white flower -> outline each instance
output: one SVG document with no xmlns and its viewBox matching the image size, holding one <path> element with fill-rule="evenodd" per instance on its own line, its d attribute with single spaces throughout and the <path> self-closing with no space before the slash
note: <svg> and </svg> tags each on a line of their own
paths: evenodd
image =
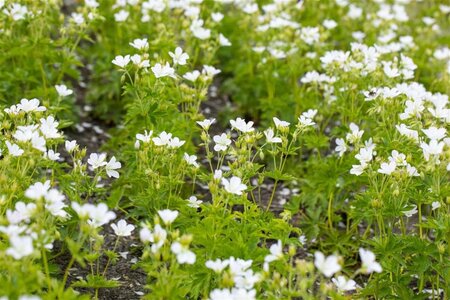
<svg viewBox="0 0 450 300">
<path fill-rule="evenodd" d="M 158 137 L 153 138 L 152 140 L 156 146 L 164 146 L 169 144 L 172 138 L 172 134 L 164 131 L 160 133 Z"/>
<path fill-rule="evenodd" d="M 222 34 L 220 32 L 219 37 L 219 44 L 224 47 L 230 46 L 232 45 L 228 38 L 227 38 Z"/>
<path fill-rule="evenodd" d="M 185 73 L 182 77 L 192 82 L 196 82 L 200 75 L 200 72 L 197 70 L 193 70 L 195 71 Z"/>
<path fill-rule="evenodd" d="M 299 241 L 303 246 L 307 241 L 307 239 L 305 235 L 301 235 L 298 239 L 299 239 Z"/>
<path fill-rule="evenodd" d="M 190 155 L 186 153 L 184 153 L 184 160 L 189 164 L 187 165 L 191 165 L 195 167 L 196 168 L 200 167 L 199 166 L 199 165 L 196 160 L 197 160 L 197 156 L 195 155 Z"/>
<path fill-rule="evenodd" d="M 418 173 L 417 169 L 409 164 L 406 165 L 408 175 L 411 177 L 415 177 L 420 176 L 419 171 Z"/>
<path fill-rule="evenodd" d="M 300 37 L 306 44 L 311 45 L 319 41 L 320 37 L 319 28 L 317 27 L 302 27 L 300 30 Z"/>
<path fill-rule="evenodd" d="M 48 158 L 49 160 L 56 161 L 60 159 L 60 153 L 55 152 L 54 150 L 48 150 L 45 154 L 44 152 L 44 157 Z"/>
<path fill-rule="evenodd" d="M 410 218 L 411 217 L 418 212 L 417 207 L 416 205 L 413 205 L 413 208 L 409 210 L 405 211 L 403 211 L 403 213 L 406 217 Z"/>
<path fill-rule="evenodd" d="M 48 180 L 43 183 L 39 182 L 35 183 L 28 188 L 25 192 L 25 196 L 30 199 L 36 200 L 40 199 L 46 195 L 50 188 L 50 180 Z"/>
<path fill-rule="evenodd" d="M 174 211 L 169 209 L 165 209 L 163 210 L 159 210 L 158 213 L 162 220 L 165 225 L 169 225 L 172 224 L 177 217 L 179 213 L 178 211 L 174 210 Z"/>
<path fill-rule="evenodd" d="M 272 128 L 270 128 L 264 131 L 264 136 L 265 134 L 268 143 L 282 143 L 282 139 L 279 137 L 274 137 L 274 132 Z"/>
<path fill-rule="evenodd" d="M 110 160 L 106 165 L 105 169 L 108 176 L 111 178 L 111 177 L 115 178 L 119 178 L 119 174 L 116 170 L 121 168 L 121 163 L 115 160 L 117 159 L 113 156 Z"/>
<path fill-rule="evenodd" d="M 231 275 L 235 276 L 238 275 L 242 274 L 248 269 L 251 267 L 253 261 L 251 260 L 235 259 L 234 257 L 230 257 L 228 261 L 229 261 L 229 267 Z"/>
<path fill-rule="evenodd" d="M 12 115 L 16 115 L 20 112 L 20 108 L 16 105 L 13 105 L 8 108 L 5 108 L 4 111 L 8 114 Z"/>
<path fill-rule="evenodd" d="M 75 150 L 73 149 L 75 149 L 77 145 L 77 141 L 75 140 L 71 140 L 73 141 L 65 141 L 65 147 L 66 151 L 70 153 L 71 152 Z"/>
<path fill-rule="evenodd" d="M 254 271 L 252 270 L 247 270 L 245 271 L 235 275 L 233 279 L 234 279 L 235 285 L 237 288 L 247 290 L 253 289 L 254 285 L 261 280 L 261 278 L 260 274 L 252 272 Z"/>
<path fill-rule="evenodd" d="M 10 247 L 6 250 L 6 254 L 11 256 L 15 259 L 18 260 L 24 257 L 28 256 L 32 254 L 34 250 L 33 243 L 33 241 L 31 237 L 27 236 L 19 237 L 21 236 L 12 236 L 9 241 L 10 241 Z"/>
<path fill-rule="evenodd" d="M 327 19 L 323 21 L 323 26 L 328 29 L 332 29 L 336 27 L 337 25 L 336 21 L 335 21 L 331 19 Z"/>
<path fill-rule="evenodd" d="M 164 66 L 159 63 L 158 63 L 153 67 L 151 68 L 152 72 L 153 72 L 156 78 L 160 78 L 168 76 L 174 78 L 176 78 L 175 73 L 175 71 L 167 62 Z"/>
<path fill-rule="evenodd" d="M 81 205 L 80 204 L 76 202 L 72 202 L 71 205 L 72 209 L 77 213 L 80 219 L 88 218 L 89 214 L 89 212 L 94 206 L 94 205 L 87 203 L 89 204 L 85 204 Z"/>
<path fill-rule="evenodd" d="M 286 128 L 289 127 L 290 123 L 279 119 L 275 117 L 273 117 L 273 120 L 276 128 L 278 129 L 282 128 Z"/>
<path fill-rule="evenodd" d="M 42 106 L 39 106 L 40 102 L 38 99 L 34 98 L 30 100 L 24 98 L 23 100 L 22 98 L 19 104 L 17 104 L 17 108 L 27 113 L 30 112 L 37 111 L 39 112 L 46 111 L 46 107 Z"/>
<path fill-rule="evenodd" d="M 13 137 L 17 140 L 22 142 L 29 141 L 36 135 L 38 135 L 39 134 L 35 131 L 38 127 L 38 125 L 30 125 L 28 126 L 18 126 L 16 131 L 13 135 Z"/>
<path fill-rule="evenodd" d="M 188 202 L 188 206 L 192 208 L 198 208 L 201 206 L 199 205 L 203 203 L 203 201 L 199 200 L 198 200 L 196 196 L 191 196 L 190 198 L 186 200 Z"/>
<path fill-rule="evenodd" d="M 85 19 L 83 15 L 84 14 L 78 13 L 72 12 L 74 13 L 71 13 L 72 20 L 75 24 L 79 25 L 83 25 L 81 24 L 85 23 Z"/>
<path fill-rule="evenodd" d="M 229 264 L 229 260 L 225 260 L 218 259 L 214 260 L 209 260 L 205 262 L 206 267 L 212 270 L 217 273 L 221 273 Z"/>
<path fill-rule="evenodd" d="M 111 226 L 117 236 L 130 236 L 132 232 L 135 228 L 135 226 L 131 224 L 127 224 L 127 222 L 126 221 L 122 219 L 123 220 L 118 221 L 117 224 L 111 224 Z"/>
<path fill-rule="evenodd" d="M 224 15 L 223 14 L 218 12 L 219 13 L 213 13 L 212 12 L 211 17 L 214 22 L 220 22 L 224 17 Z"/>
<path fill-rule="evenodd" d="M 351 132 L 346 135 L 346 138 L 349 143 L 354 143 L 361 139 L 362 136 L 364 132 L 363 130 L 359 130 L 359 128 L 356 124 L 352 123 L 351 122 L 349 126 L 351 131 Z"/>
<path fill-rule="evenodd" d="M 255 3 L 249 3 L 245 5 L 242 9 L 242 11 L 248 14 L 252 14 L 257 12 L 259 9 L 258 5 Z"/>
<path fill-rule="evenodd" d="M 130 55 L 122 56 L 123 55 L 119 55 L 115 57 L 115 59 L 111 62 L 114 64 L 120 67 L 121 68 L 123 68 L 129 64 L 130 60 Z"/>
<path fill-rule="evenodd" d="M 47 151 L 46 146 L 46 142 L 45 138 L 39 135 L 40 134 L 36 134 L 34 135 L 33 136 L 31 142 L 32 143 L 32 147 L 40 151 L 45 152 Z"/>
<path fill-rule="evenodd" d="M 391 152 L 391 156 L 388 158 L 389 162 L 393 162 L 397 164 L 398 165 L 402 166 L 406 166 L 407 164 L 406 159 L 406 155 L 402 153 L 400 153 L 396 150 L 394 150 Z"/>
<path fill-rule="evenodd" d="M 229 289 L 215 289 L 213 290 L 212 290 L 209 296 L 209 300 L 234 300 L 234 298 Z M 245 299 L 247 298 L 243 298 L 241 299 Z"/>
<path fill-rule="evenodd" d="M 345 152 L 346 152 L 347 148 L 347 146 L 344 139 L 340 138 L 335 139 L 336 145 L 335 151 L 338 152 L 339 157 L 342 157 Z"/>
<path fill-rule="evenodd" d="M 353 280 L 352 279 L 348 280 L 343 276 L 339 276 L 336 278 L 332 278 L 332 282 L 334 283 L 338 290 L 342 292 L 354 290 L 356 289 L 356 282 Z"/>
<path fill-rule="evenodd" d="M 422 129 L 422 130 L 427 136 L 430 140 L 438 140 L 438 141 L 446 137 L 447 133 L 446 129 L 445 128 L 441 128 L 431 127 L 427 129 Z"/>
<path fill-rule="evenodd" d="M 158 224 L 156 224 L 153 232 L 152 232 L 147 228 L 142 228 L 140 231 L 140 238 L 143 243 L 147 243 L 150 242 L 154 244 L 151 247 L 152 253 L 157 253 L 159 250 L 164 244 L 166 240 L 167 236 L 167 232 Z"/>
<path fill-rule="evenodd" d="M 201 126 L 205 131 L 209 130 L 210 126 L 215 123 L 215 118 L 211 118 L 213 119 L 206 119 L 202 121 L 197 121 L 196 123 Z"/>
<path fill-rule="evenodd" d="M 171 246 L 171 251 L 176 255 L 178 263 L 183 264 L 194 264 L 196 260 L 196 257 L 194 253 L 188 249 L 188 247 L 183 245 L 178 242 L 174 242 Z"/>
<path fill-rule="evenodd" d="M 59 96 L 61 97 L 65 97 L 70 95 L 73 94 L 73 90 L 69 89 L 68 89 L 66 85 L 62 84 L 63 85 L 55 85 L 55 89 L 56 89 Z"/>
<path fill-rule="evenodd" d="M 168 147 L 171 148 L 178 148 L 185 144 L 185 141 L 181 140 L 177 137 L 176 137 L 169 139 Z"/>
<path fill-rule="evenodd" d="M 365 101 L 371 101 L 375 99 L 381 94 L 381 90 L 375 87 L 373 88 L 372 88 L 368 91 L 364 91 L 362 92 L 365 97 Z"/>
<path fill-rule="evenodd" d="M 366 250 L 360 247 L 359 252 L 362 263 L 362 267 L 363 271 L 367 274 L 369 274 L 373 272 L 381 273 L 382 272 L 382 268 L 380 264 L 379 263 L 375 261 L 375 257 L 374 253 L 369 250 Z"/>
<path fill-rule="evenodd" d="M 239 300 L 256 300 L 256 291 L 255 289 L 237 288 L 233 288 L 231 292 L 231 295 L 232 299 Z"/>
<path fill-rule="evenodd" d="M 352 169 L 350 170 L 350 174 L 354 175 L 359 176 L 363 173 L 367 166 L 366 164 L 362 164 L 358 165 L 352 165 Z"/>
<path fill-rule="evenodd" d="M 409 128 L 404 124 L 398 124 L 400 125 L 396 125 L 396 129 L 398 130 L 400 134 L 405 136 L 416 141 L 420 140 L 419 139 L 419 136 L 417 131 Z"/>
<path fill-rule="evenodd" d="M 194 36 L 202 40 L 208 39 L 211 35 L 211 30 L 204 28 L 203 25 L 204 21 L 202 20 L 197 19 L 197 20 L 192 21 L 190 28 Z"/>
<path fill-rule="evenodd" d="M 309 118 L 302 114 L 300 117 L 298 117 L 299 124 L 305 127 L 312 126 L 316 124 L 311 118 Z"/>
<path fill-rule="evenodd" d="M 431 207 L 432 205 L 432 210 L 433 210 L 437 209 L 441 207 L 441 203 L 438 201 L 434 201 L 433 203 L 432 201 Z"/>
<path fill-rule="evenodd" d="M 138 54 L 134 54 L 136 55 L 132 55 L 130 58 L 134 65 L 135 65 L 139 68 L 146 68 L 150 67 L 150 63 L 149 60 L 145 59 L 146 60 L 142 60 L 142 57 Z"/>
<path fill-rule="evenodd" d="M 228 147 L 231 143 L 231 141 L 225 133 L 223 133 L 219 136 L 220 135 L 216 135 L 213 137 L 213 141 L 216 143 L 214 147 L 214 150 L 218 152 L 221 151 L 226 151 Z"/>
<path fill-rule="evenodd" d="M 129 45 L 139 50 L 143 50 L 147 49 L 149 45 L 148 42 L 146 38 L 142 39 L 136 39 L 132 42 L 129 43 Z"/>
<path fill-rule="evenodd" d="M 99 5 L 99 3 L 95 0 L 85 0 L 85 5 L 92 8 L 97 8 Z"/>
<path fill-rule="evenodd" d="M 429 144 L 422 142 L 420 144 L 421 149 L 422 147 L 423 154 L 426 161 L 429 161 L 430 156 L 432 155 L 437 157 L 443 152 L 443 148 L 445 145 L 445 143 L 443 142 L 438 142 L 438 141 L 434 139 L 432 140 L 431 140 Z"/>
<path fill-rule="evenodd" d="M 53 116 L 48 116 L 46 119 L 42 118 L 40 120 L 40 130 L 45 137 L 49 139 L 58 138 L 62 135 L 58 132 L 57 126 L 58 127 L 59 126 L 59 122 L 57 122 Z"/>
<path fill-rule="evenodd" d="M 14 21 L 25 19 L 28 13 L 28 11 L 27 6 L 16 3 L 12 3 L 9 7 L 4 9 L 3 12 L 7 15 L 11 17 Z"/>
<path fill-rule="evenodd" d="M 144 144 L 148 144 L 150 142 L 153 131 L 151 131 L 148 133 L 147 134 L 147 130 L 145 130 L 144 134 L 136 134 L 136 141 L 134 145 L 135 149 L 139 149 L 140 147 L 140 141 L 144 142 Z"/>
<path fill-rule="evenodd" d="M 16 157 L 20 156 L 25 152 L 16 144 L 12 144 L 8 141 L 5 141 L 5 143 L 8 149 L 9 154 Z"/>
<path fill-rule="evenodd" d="M 395 161 L 391 161 L 388 163 L 382 163 L 379 169 L 378 168 L 378 173 L 389 175 L 391 175 L 395 170 L 397 166 L 396 162 Z"/>
<path fill-rule="evenodd" d="M 128 12 L 124 10 L 120 10 L 120 11 L 114 14 L 115 21 L 118 22 L 122 22 L 126 21 L 129 15 L 129 12 Z"/>
<path fill-rule="evenodd" d="M 95 153 L 91 153 L 89 158 L 87 162 L 88 162 L 88 164 L 92 166 L 93 169 L 96 169 L 103 166 L 107 165 L 106 159 L 106 155 L 105 153 L 99 154 Z"/>
<path fill-rule="evenodd" d="M 217 180 L 220 180 L 222 178 L 223 174 L 222 170 L 215 170 L 214 173 L 213 178 Z"/>
<path fill-rule="evenodd" d="M 281 259 L 283 257 L 282 246 L 281 240 L 278 240 L 277 244 L 275 244 L 271 245 L 270 249 L 270 254 L 266 256 L 265 257 L 264 261 L 268 263 Z"/>
<path fill-rule="evenodd" d="M 212 79 L 213 77 L 221 72 L 221 70 L 217 69 L 212 66 L 206 65 L 204 65 L 203 68 L 202 73 L 206 75 L 207 77 Z"/>
<path fill-rule="evenodd" d="M 366 165 L 373 159 L 374 153 L 373 148 L 369 146 L 368 148 L 367 146 L 365 147 L 360 149 L 359 153 L 356 156 L 355 154 L 355 158 L 359 160 L 362 165 Z"/>
<path fill-rule="evenodd" d="M 314 254 L 315 258 L 314 264 L 319 271 L 326 277 L 330 277 L 337 272 L 341 271 L 341 267 L 338 261 L 338 256 L 334 255 L 331 255 L 325 258 L 324 254 L 320 251 L 316 251 Z"/>
<path fill-rule="evenodd" d="M 234 176 L 229 180 L 225 178 L 222 178 L 222 184 L 227 192 L 233 194 L 238 195 L 242 195 L 243 193 L 247 188 L 248 187 L 244 184 L 242 182 L 241 178 Z"/>
<path fill-rule="evenodd" d="M 189 59 L 189 55 L 188 54 L 183 52 L 182 48 L 178 47 L 176 47 L 174 54 L 173 52 L 169 52 L 169 56 L 172 57 L 174 65 L 185 65 L 187 60 Z"/>
<path fill-rule="evenodd" d="M 37 207 L 35 203 L 31 203 L 25 204 L 24 202 L 20 201 L 16 202 L 14 211 L 9 210 L 9 208 L 6 212 L 6 215 L 8 220 L 10 224 L 17 224 L 23 221 L 27 222 L 28 223 L 36 210 L 36 206 Z"/>
<path fill-rule="evenodd" d="M 111 220 L 115 219 L 116 216 L 114 212 L 108 210 L 108 206 L 104 203 L 100 203 L 96 206 L 92 205 L 85 206 L 85 209 L 89 211 L 88 212 L 89 217 L 88 224 L 94 227 L 99 227 L 110 222 Z"/>
<path fill-rule="evenodd" d="M 64 203 L 64 199 L 65 199 L 64 195 L 61 193 L 56 189 L 50 189 L 45 195 L 45 201 L 46 199 L 45 207 L 53 216 L 62 218 L 66 218 L 68 215 L 66 211 L 63 209 L 68 206 Z"/>
<path fill-rule="evenodd" d="M 230 123 L 232 127 L 233 128 L 244 133 L 246 133 L 254 131 L 253 125 L 254 123 L 253 121 L 249 121 L 248 124 L 244 119 L 240 118 L 235 119 L 237 120 L 230 120 Z"/>
</svg>

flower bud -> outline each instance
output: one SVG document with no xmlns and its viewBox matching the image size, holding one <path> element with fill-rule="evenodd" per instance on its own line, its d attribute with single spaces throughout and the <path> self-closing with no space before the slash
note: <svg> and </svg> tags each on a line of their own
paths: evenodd
<svg viewBox="0 0 450 300">
<path fill-rule="evenodd" d="M 382 204 L 380 200 L 378 199 L 372 199 L 370 203 L 373 208 L 377 209 L 382 207 Z"/>
<path fill-rule="evenodd" d="M 289 247 L 288 254 L 289 256 L 293 257 L 296 253 L 296 247 L 294 245 L 290 245 Z"/>
<path fill-rule="evenodd" d="M 438 243 L 437 247 L 439 254 L 443 255 L 444 253 L 445 255 L 446 250 L 446 246 L 445 244 L 441 242 L 442 243 Z"/>
</svg>

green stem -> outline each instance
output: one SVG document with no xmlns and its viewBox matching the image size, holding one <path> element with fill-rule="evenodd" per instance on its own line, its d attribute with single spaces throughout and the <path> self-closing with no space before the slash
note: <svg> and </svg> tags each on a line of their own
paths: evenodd
<svg viewBox="0 0 450 300">
<path fill-rule="evenodd" d="M 267 205 L 266 212 L 268 212 L 270 210 L 272 203 L 276 190 L 278 182 L 278 179 L 276 179 L 274 184 L 270 199 L 269 200 L 268 207 Z"/>
<path fill-rule="evenodd" d="M 48 262 L 47 258 L 46 251 L 45 247 L 42 247 L 41 252 L 42 252 L 42 256 L 46 278 L 48 286 L 48 291 L 50 292 L 52 288 L 51 287 L 51 279 L 49 271 Z"/>
<path fill-rule="evenodd" d="M 111 258 L 109 257 L 104 269 L 103 274 L 102 272 L 102 276 L 105 276 L 106 272 L 111 260 Z M 116 248 L 117 248 L 120 238 L 119 236 L 116 240 L 115 244 L 112 251 L 115 252 Z"/>
<path fill-rule="evenodd" d="M 333 198 L 333 194 L 332 192 L 329 198 L 328 205 L 328 223 L 331 230 L 333 228 L 332 215 L 332 206 L 333 200 L 334 196 Z"/>
</svg>

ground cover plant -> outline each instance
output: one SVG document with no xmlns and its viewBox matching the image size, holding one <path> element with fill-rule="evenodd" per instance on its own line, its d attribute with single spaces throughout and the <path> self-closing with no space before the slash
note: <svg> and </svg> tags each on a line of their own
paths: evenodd
<svg viewBox="0 0 450 300">
<path fill-rule="evenodd" d="M 450 107 L 450 2 L 442 0 L 327 0 L 321 1 L 263 0 L 0 0 L 0 299 L 448 299 L 450 291 L 449 237 Z"/>
</svg>

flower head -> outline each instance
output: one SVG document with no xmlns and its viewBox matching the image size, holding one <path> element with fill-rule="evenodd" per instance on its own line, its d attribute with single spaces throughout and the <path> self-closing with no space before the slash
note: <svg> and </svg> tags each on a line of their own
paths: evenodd
<svg viewBox="0 0 450 300">
<path fill-rule="evenodd" d="M 69 89 L 68 89 L 66 85 L 62 84 L 63 85 L 55 85 L 55 89 L 56 89 L 59 96 L 61 97 L 65 97 L 70 95 L 73 94 L 73 90 Z"/>
<path fill-rule="evenodd" d="M 182 244 L 178 242 L 174 242 L 171 246 L 171 251 L 176 255 L 178 263 L 183 264 L 194 264 L 196 260 L 196 254 L 189 250 L 188 246 Z"/>
<path fill-rule="evenodd" d="M 129 64 L 130 60 L 130 55 L 122 56 L 123 55 L 119 55 L 115 57 L 115 59 L 111 62 L 114 64 L 120 67 L 121 68 L 123 68 Z"/>
<path fill-rule="evenodd" d="M 12 256 L 14 259 L 19 260 L 24 257 L 31 255 L 34 251 L 33 242 L 32 238 L 28 236 L 12 236 L 10 239 L 10 247 L 6 250 L 6 254 Z"/>
<path fill-rule="evenodd" d="M 338 256 L 334 255 L 331 255 L 327 257 L 325 257 L 323 253 L 319 251 L 314 252 L 315 259 L 314 264 L 319 271 L 326 277 L 330 277 L 337 272 L 341 271 L 341 267 L 338 261 Z"/>
<path fill-rule="evenodd" d="M 375 261 L 375 257 L 374 253 L 369 250 L 366 250 L 360 247 L 359 252 L 362 263 L 362 268 L 365 273 L 369 274 L 373 272 L 381 273 L 382 272 L 382 268 L 380 264 L 379 263 Z"/>
<path fill-rule="evenodd" d="M 132 232 L 135 228 L 135 226 L 131 224 L 126 224 L 128 223 L 124 220 L 121 220 L 116 223 L 118 224 L 112 224 L 111 226 L 117 236 L 130 236 Z"/>
<path fill-rule="evenodd" d="M 236 129 L 241 132 L 246 133 L 254 131 L 253 124 L 255 123 L 252 121 L 246 122 L 245 120 L 241 118 L 237 118 L 236 120 L 230 120 L 230 123 L 233 129 Z"/>
<path fill-rule="evenodd" d="M 148 48 L 149 45 L 147 39 L 145 38 L 141 39 L 136 39 L 132 42 L 129 43 L 129 45 L 136 49 L 140 50 L 144 50 Z"/>
<path fill-rule="evenodd" d="M 234 176 L 233 177 L 228 180 L 229 179 L 223 178 L 222 179 L 222 184 L 227 192 L 233 194 L 238 195 L 242 195 L 245 190 L 247 189 L 247 185 L 243 184 L 241 178 Z"/>
<path fill-rule="evenodd" d="M 216 135 L 213 137 L 213 141 L 215 142 L 214 150 L 218 152 L 221 151 L 226 151 L 228 147 L 231 143 L 231 141 L 225 133 L 220 134 L 222 135 Z"/>
<path fill-rule="evenodd" d="M 165 225 L 169 225 L 173 223 L 173 222 L 177 217 L 179 213 L 179 212 L 175 210 L 175 211 L 169 209 L 165 209 L 163 210 L 159 210 L 158 213 L 162 220 Z"/>
<path fill-rule="evenodd" d="M 106 165 L 105 169 L 108 176 L 111 177 L 115 178 L 119 178 L 119 174 L 116 170 L 121 168 L 121 163 L 117 161 L 114 155 Z"/>
<path fill-rule="evenodd" d="M 188 58 L 189 60 L 189 56 L 188 54 L 183 52 L 183 50 L 179 47 L 178 46 L 175 50 L 175 52 L 169 52 L 169 55 L 172 57 L 174 65 L 185 65 L 187 60 Z"/>
</svg>

